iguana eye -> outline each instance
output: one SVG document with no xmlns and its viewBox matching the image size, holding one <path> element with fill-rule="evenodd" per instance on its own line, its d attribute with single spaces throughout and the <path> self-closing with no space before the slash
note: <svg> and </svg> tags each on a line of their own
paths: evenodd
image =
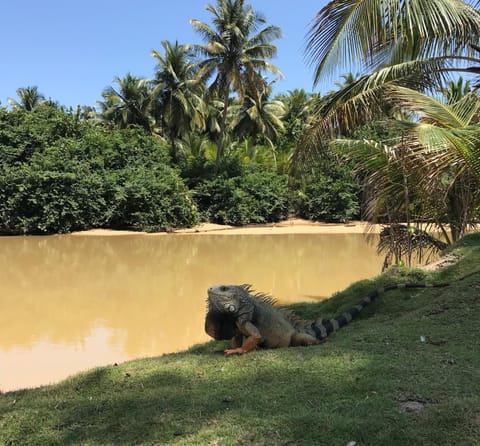
<svg viewBox="0 0 480 446">
<path fill-rule="evenodd" d="M 225 286 L 221 286 L 220 289 L 221 292 L 226 292 L 228 289 L 229 288 Z"/>
</svg>

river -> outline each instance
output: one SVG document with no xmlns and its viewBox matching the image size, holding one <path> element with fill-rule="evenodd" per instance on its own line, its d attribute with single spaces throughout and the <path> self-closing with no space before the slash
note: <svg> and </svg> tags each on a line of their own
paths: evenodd
<svg viewBox="0 0 480 446">
<path fill-rule="evenodd" d="M 376 255 L 374 244 L 368 243 L 363 234 L 199 235 L 186 234 L 150 235 L 133 234 L 113 236 L 72 235 L 15 237 L 0 237 L 0 390 L 5 391 L 57 382 L 69 375 L 92 367 L 116 363 L 131 359 L 178 351 L 209 339 L 203 331 L 207 287 L 221 283 L 250 283 L 256 290 L 270 293 L 283 303 L 322 299 L 358 280 L 380 274 L 382 259 Z"/>
</svg>

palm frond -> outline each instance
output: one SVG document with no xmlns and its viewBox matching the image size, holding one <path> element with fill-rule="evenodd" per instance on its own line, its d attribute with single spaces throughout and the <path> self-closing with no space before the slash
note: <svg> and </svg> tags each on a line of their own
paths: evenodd
<svg viewBox="0 0 480 446">
<path fill-rule="evenodd" d="M 424 89 L 440 81 L 448 76 L 444 69 L 449 60 L 444 58 L 433 58 L 425 60 L 410 61 L 380 69 L 369 75 L 365 75 L 347 85 L 339 91 L 330 93 L 320 101 L 317 107 L 316 116 L 311 122 L 295 152 L 292 161 L 296 163 L 308 162 L 318 151 L 322 146 L 322 141 L 336 134 L 343 134 L 369 121 L 380 113 L 384 112 L 386 104 L 388 104 L 390 89 L 398 85 L 404 85 L 411 88 Z"/>
<path fill-rule="evenodd" d="M 371 71 L 386 63 L 397 63 L 402 61 L 457 54 L 470 51 L 468 44 L 479 37 L 480 11 L 458 0 L 333 0 L 320 10 L 313 22 L 307 37 L 307 55 L 315 69 L 314 80 L 317 84 L 324 74 L 328 76 L 338 70 L 347 71 L 353 62 L 360 63 L 360 71 L 367 68 Z"/>
</svg>

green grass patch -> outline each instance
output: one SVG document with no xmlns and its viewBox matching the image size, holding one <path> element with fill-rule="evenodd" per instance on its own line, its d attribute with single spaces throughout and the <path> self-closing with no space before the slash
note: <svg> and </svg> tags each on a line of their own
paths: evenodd
<svg viewBox="0 0 480 446">
<path fill-rule="evenodd" d="M 389 291 L 364 311 L 358 319 L 319 346 L 257 351 L 242 356 L 226 357 L 221 353 L 227 342 L 213 342 L 196 346 L 186 352 L 96 369 L 73 377 L 57 385 L 0 394 L 0 445 L 9 445 L 339 445 L 344 446 L 353 441 L 358 445 L 480 445 L 480 351 L 478 337 L 480 330 L 480 274 L 470 274 L 480 267 L 480 234 L 473 234 L 463 239 L 453 250 L 461 257 L 457 263 L 431 275 L 420 271 L 398 270 L 369 281 L 359 282 L 322 303 L 292 305 L 293 309 L 306 318 L 329 317 L 337 314 L 379 286 L 399 280 L 423 279 L 432 282 L 466 278 L 442 289 Z"/>
</svg>

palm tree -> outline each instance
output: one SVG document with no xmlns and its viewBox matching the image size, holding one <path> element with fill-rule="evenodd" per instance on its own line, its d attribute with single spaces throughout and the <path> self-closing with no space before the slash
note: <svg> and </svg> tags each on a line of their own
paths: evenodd
<svg viewBox="0 0 480 446">
<path fill-rule="evenodd" d="M 143 127 L 147 132 L 151 133 L 153 129 L 153 123 L 152 110 L 154 99 L 148 80 L 141 79 L 128 73 L 124 78 L 115 77 L 114 81 L 119 88 L 107 87 L 102 94 L 104 101 L 99 101 L 98 103 L 101 109 L 100 115 L 103 120 L 112 122 L 121 128 L 125 128 L 132 125 L 137 125 Z"/>
<path fill-rule="evenodd" d="M 265 18 L 259 13 L 253 10 L 252 5 L 244 6 L 244 0 L 217 0 L 216 6 L 209 4 L 205 7 L 213 16 L 213 27 L 196 19 L 189 21 L 205 41 L 206 45 L 193 45 L 193 47 L 203 58 L 198 64 L 200 78 L 207 79 L 214 75 L 214 79 L 210 86 L 211 92 L 218 95 L 223 102 L 223 109 L 217 139 L 217 147 L 216 168 L 218 169 L 222 153 L 222 142 L 225 135 L 230 92 L 236 92 L 242 101 L 247 86 L 261 88 L 265 83 L 261 73 L 265 71 L 269 71 L 281 77 L 280 71 L 273 65 L 266 61 L 276 56 L 276 47 L 269 42 L 274 39 L 279 38 L 281 34 L 280 28 L 276 26 L 267 26 L 258 31 L 266 22 Z"/>
<path fill-rule="evenodd" d="M 27 86 L 29 87 L 17 88 L 16 92 L 20 100 L 18 101 L 8 97 L 8 101 L 13 108 L 17 108 L 22 109 L 26 111 L 32 111 L 40 105 L 45 102 L 45 98 L 38 90 L 38 86 Z"/>
<path fill-rule="evenodd" d="M 475 7 L 479 1 L 464 2 L 460 0 L 332 0 L 317 15 L 310 30 L 307 51 L 315 70 L 315 83 L 339 70 L 354 65 L 364 73 L 360 78 L 329 97 L 322 107 L 320 114 L 299 147 L 300 152 L 314 151 L 321 139 L 331 132 L 338 134 L 369 121 L 384 107 L 390 96 L 391 88 L 399 84 L 416 90 L 437 87 L 446 80 L 449 73 L 457 71 L 476 72 L 471 65 L 480 64 L 480 59 L 474 57 L 475 45 L 480 36 L 480 13 Z"/>
<path fill-rule="evenodd" d="M 414 124 L 409 132 L 412 157 L 423 166 L 424 178 L 423 183 L 427 192 L 440 188 L 444 190 L 441 202 L 444 206 L 445 217 L 449 224 L 453 241 L 463 235 L 472 221 L 479 203 L 480 167 L 480 99 L 476 92 L 470 92 L 451 103 L 451 94 L 442 99 L 405 88 L 398 87 L 395 93 L 396 100 L 401 104 L 402 108 L 411 112 L 415 117 Z"/>
<path fill-rule="evenodd" d="M 396 103 L 413 118 L 408 122 L 403 122 L 403 135 L 388 144 L 376 141 L 336 139 L 334 145 L 356 161 L 357 166 L 365 172 L 366 208 L 366 218 L 374 222 L 380 215 L 392 225 L 402 221 L 410 222 L 410 212 L 415 209 L 415 220 L 435 222 L 442 230 L 447 241 L 456 241 L 463 235 L 475 219 L 475 214 L 480 204 L 480 99 L 475 92 L 468 92 L 455 102 L 451 102 L 452 94 L 447 92 L 444 97 L 437 95 L 432 96 L 404 87 L 397 87 L 394 93 Z M 446 222 L 450 230 L 450 235 L 445 228 Z"/>
<path fill-rule="evenodd" d="M 354 84 L 358 77 L 359 77 L 357 73 L 357 75 L 354 75 L 351 71 L 347 74 L 341 75 L 342 81 L 340 82 L 338 81 L 333 84 L 340 89 L 342 89 L 350 85 Z"/>
<path fill-rule="evenodd" d="M 446 87 L 441 89 L 441 92 L 445 97 L 450 105 L 462 99 L 466 95 L 471 92 L 471 86 L 470 81 L 464 81 L 463 77 L 460 76 L 455 83 L 453 80 L 448 83 Z"/>
<path fill-rule="evenodd" d="M 241 138 L 249 137 L 255 138 L 261 142 L 265 142 L 273 148 L 273 143 L 284 128 L 282 118 L 285 112 L 283 103 L 279 100 L 269 100 L 269 96 L 271 91 L 271 86 L 267 86 L 261 90 L 255 89 L 246 93 L 244 97 L 243 103 L 239 104 L 232 108 L 233 112 L 233 119 L 231 125 L 233 133 Z"/>
<path fill-rule="evenodd" d="M 168 41 L 161 41 L 164 51 L 163 55 L 154 50 L 150 53 L 157 61 L 156 74 L 153 82 L 155 95 L 157 99 L 156 110 L 163 132 L 168 136 L 171 146 L 172 156 L 175 162 L 177 157 L 176 142 L 187 130 L 204 129 L 205 125 L 205 106 L 202 96 L 203 84 L 196 79 L 197 69 L 193 61 L 193 55 L 189 45 L 172 44 Z"/>
<path fill-rule="evenodd" d="M 284 111 L 282 119 L 284 130 L 278 145 L 280 150 L 291 155 L 292 149 L 296 147 L 306 127 L 308 122 L 315 110 L 315 105 L 320 98 L 317 94 L 308 93 L 303 89 L 295 89 L 278 95 L 274 98 L 282 102 Z"/>
</svg>

